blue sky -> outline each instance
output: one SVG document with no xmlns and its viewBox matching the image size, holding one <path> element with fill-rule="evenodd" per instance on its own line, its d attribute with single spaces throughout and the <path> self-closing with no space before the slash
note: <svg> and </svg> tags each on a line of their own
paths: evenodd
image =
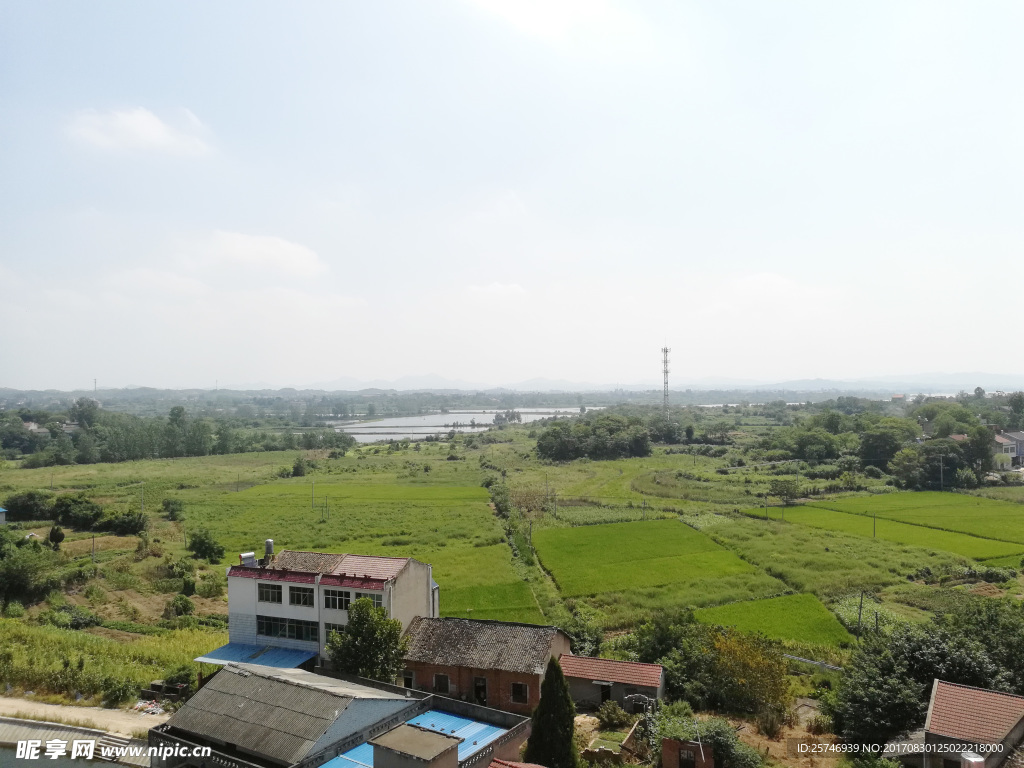
<svg viewBox="0 0 1024 768">
<path fill-rule="evenodd" d="M 602 383 L 658 381 L 660 346 L 672 346 L 674 376 L 771 380 L 971 370 L 1024 374 L 1019 325 L 1024 209 L 1023 5 L 1010 2 L 614 2 L 598 0 L 442 0 L 432 3 L 68 3 L 10 0 L 0 12 L 0 277 L 6 320 L 0 333 L 0 386 L 66 388 L 92 385 L 208 386 L 257 382 L 297 386 L 344 377 L 386 379 L 429 373 L 493 385 L 540 377 Z"/>
</svg>

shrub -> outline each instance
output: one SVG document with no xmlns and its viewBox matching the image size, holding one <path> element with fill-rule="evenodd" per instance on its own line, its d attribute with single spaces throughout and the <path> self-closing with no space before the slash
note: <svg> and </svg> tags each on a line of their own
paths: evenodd
<svg viewBox="0 0 1024 768">
<path fill-rule="evenodd" d="M 225 552 L 225 548 L 215 540 L 211 532 L 205 528 L 199 528 L 191 534 L 187 547 L 196 557 L 204 558 L 213 563 L 220 561 L 224 556 Z"/>
<path fill-rule="evenodd" d="M 226 589 L 226 579 L 224 575 L 219 573 L 212 572 L 202 574 L 200 581 L 196 587 L 196 591 L 199 596 L 206 598 L 213 598 L 222 596 Z"/>
<path fill-rule="evenodd" d="M 292 472 L 292 476 L 299 477 L 306 476 L 308 468 L 308 463 L 303 457 L 299 456 L 296 459 L 293 465 Z"/>
<path fill-rule="evenodd" d="M 163 510 L 166 516 L 169 521 L 179 521 L 184 520 L 184 509 L 185 505 L 183 501 L 179 499 L 167 498 L 162 501 Z"/>
<path fill-rule="evenodd" d="M 25 610 L 22 604 L 17 601 L 10 601 L 3 610 L 3 616 L 6 618 L 20 618 L 25 615 Z"/>
<path fill-rule="evenodd" d="M 181 592 L 182 596 L 190 596 L 195 594 L 196 590 L 196 581 L 192 575 L 185 575 L 182 580 L 183 582 Z"/>
<path fill-rule="evenodd" d="M 165 613 L 170 617 L 185 616 L 193 614 L 195 610 L 195 605 L 192 600 L 183 594 L 179 594 L 169 601 Z"/>
<path fill-rule="evenodd" d="M 192 666 L 188 664 L 182 664 L 168 671 L 164 676 L 164 684 L 170 686 L 182 684 L 186 686 L 186 692 L 191 692 L 195 690 L 196 682 L 196 673 Z"/>
<path fill-rule="evenodd" d="M 43 491 L 28 491 L 23 493 L 15 494 L 7 498 L 2 505 L 6 508 L 10 521 L 25 520 L 38 520 L 51 519 L 53 515 L 53 494 Z"/>
<path fill-rule="evenodd" d="M 116 707 L 137 694 L 139 689 L 137 685 L 129 678 L 117 678 L 112 676 L 108 676 L 103 680 L 102 687 L 102 701 L 104 706 L 109 707 Z"/>
<path fill-rule="evenodd" d="M 807 729 L 809 733 L 817 735 L 833 733 L 834 726 L 832 719 L 829 715 L 819 713 L 813 717 L 807 725 Z"/>
<path fill-rule="evenodd" d="M 597 719 L 598 719 L 603 730 L 616 730 L 631 724 L 632 718 L 616 701 L 609 700 L 602 703 L 596 714 Z"/>
<path fill-rule="evenodd" d="M 81 493 L 70 495 L 63 495 L 57 498 L 53 505 L 53 514 L 58 523 L 80 529 L 89 529 L 99 521 L 103 513 L 103 508 Z"/>
<path fill-rule="evenodd" d="M 875 465 L 869 465 L 864 468 L 864 474 L 868 477 L 874 479 L 881 479 L 884 475 L 883 471 Z"/>
</svg>

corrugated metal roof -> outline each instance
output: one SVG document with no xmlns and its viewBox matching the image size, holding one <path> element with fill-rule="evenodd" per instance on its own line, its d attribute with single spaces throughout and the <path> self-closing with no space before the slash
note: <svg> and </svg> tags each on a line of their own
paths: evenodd
<svg viewBox="0 0 1024 768">
<path fill-rule="evenodd" d="M 407 723 L 449 735 L 463 740 L 458 749 L 458 759 L 461 761 L 474 754 L 508 731 L 507 730 L 481 721 L 473 720 L 439 710 L 430 710 L 412 719 Z"/>
<path fill-rule="evenodd" d="M 308 651 L 235 643 L 229 643 L 193 660 L 198 662 L 222 665 L 233 662 L 249 663 L 264 666 L 280 668 L 295 668 L 318 654 L 314 651 Z"/>
<path fill-rule="evenodd" d="M 544 674 L 558 629 L 554 627 L 503 622 L 452 618 L 432 618 L 416 617 L 411 623 L 407 631 L 410 641 L 405 660 L 445 666 L 500 670 L 530 674 Z"/>
<path fill-rule="evenodd" d="M 508 731 L 503 728 L 438 710 L 429 710 L 408 721 L 408 725 L 414 725 L 463 740 L 458 747 L 458 758 L 460 762 L 475 754 Z M 322 768 L 373 768 L 373 747 L 368 741 L 323 764 Z"/>
</svg>

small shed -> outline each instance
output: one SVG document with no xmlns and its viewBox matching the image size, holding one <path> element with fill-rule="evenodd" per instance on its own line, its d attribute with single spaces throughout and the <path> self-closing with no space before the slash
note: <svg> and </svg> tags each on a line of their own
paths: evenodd
<svg viewBox="0 0 1024 768">
<path fill-rule="evenodd" d="M 638 712 L 643 711 L 647 700 L 661 699 L 664 695 L 664 671 L 662 665 L 641 663 L 563 654 L 558 660 L 569 685 L 570 694 L 578 707 L 596 709 L 604 702 L 610 700 L 617 702 L 628 711 Z"/>
</svg>

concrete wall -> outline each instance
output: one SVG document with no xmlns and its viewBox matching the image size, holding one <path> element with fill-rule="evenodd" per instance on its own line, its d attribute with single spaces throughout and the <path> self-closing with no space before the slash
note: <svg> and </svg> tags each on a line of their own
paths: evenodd
<svg viewBox="0 0 1024 768">
<path fill-rule="evenodd" d="M 373 760 L 374 768 L 458 768 L 458 755 L 457 744 L 439 756 L 429 761 L 421 759 L 384 747 L 373 745 Z"/>
<path fill-rule="evenodd" d="M 403 631 L 407 629 L 413 618 L 420 616 L 431 618 L 435 617 L 431 588 L 432 578 L 432 566 L 411 559 L 385 592 L 390 593 L 390 617 L 401 621 Z"/>
</svg>

